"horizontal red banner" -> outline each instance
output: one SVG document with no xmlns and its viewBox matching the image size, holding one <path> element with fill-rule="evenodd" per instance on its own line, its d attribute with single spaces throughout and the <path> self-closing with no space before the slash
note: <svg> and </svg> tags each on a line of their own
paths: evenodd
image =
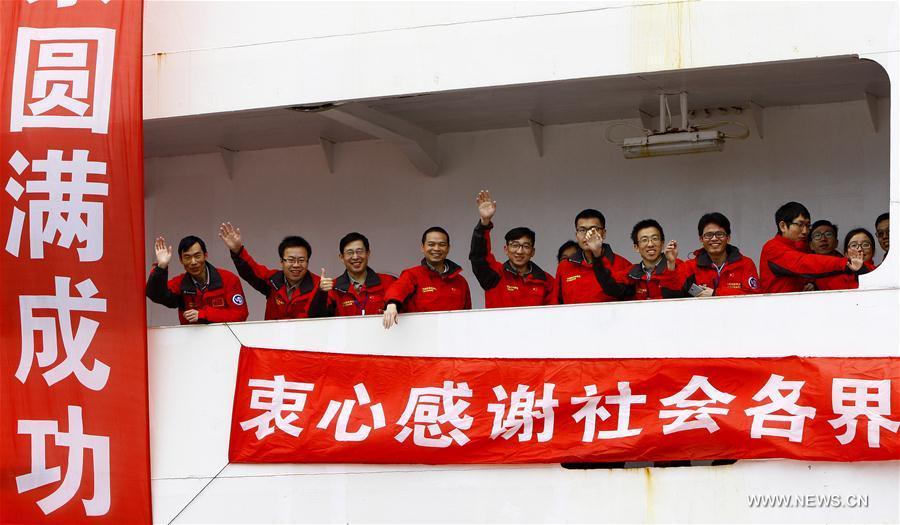
<svg viewBox="0 0 900 525">
<path fill-rule="evenodd" d="M 891 409 L 899 404 L 900 358 L 796 358 L 550 359 L 485 359 L 375 356 L 264 349 L 243 347 L 240 356 L 231 429 L 229 461 L 248 463 L 537 463 L 706 459 L 780 458 L 835 461 L 900 460 L 899 416 Z"/>
</svg>

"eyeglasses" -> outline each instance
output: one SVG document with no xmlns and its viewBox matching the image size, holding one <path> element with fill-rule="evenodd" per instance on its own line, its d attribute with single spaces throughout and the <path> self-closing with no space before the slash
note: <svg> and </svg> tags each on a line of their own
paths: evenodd
<svg viewBox="0 0 900 525">
<path fill-rule="evenodd" d="M 282 262 L 287 264 L 291 266 L 295 265 L 305 265 L 308 263 L 308 259 L 301 257 L 291 257 L 287 258 L 281 258 Z"/>
<path fill-rule="evenodd" d="M 791 221 L 790 226 L 796 226 L 801 230 L 809 230 L 811 226 L 811 222 L 792 222 Z"/>
<path fill-rule="evenodd" d="M 715 231 L 713 232 L 706 232 L 701 235 L 702 239 L 708 241 L 714 239 L 712 238 L 719 239 L 724 239 L 728 234 L 724 231 Z"/>
<path fill-rule="evenodd" d="M 605 228 L 600 226 L 593 226 L 589 227 L 580 227 L 576 228 L 576 234 L 581 235 L 585 235 L 588 231 L 592 231 L 596 232 L 605 230 Z"/>
<path fill-rule="evenodd" d="M 533 244 L 528 243 L 511 242 L 507 244 L 508 249 L 514 251 L 524 250 L 525 251 L 529 251 L 533 248 Z"/>
<path fill-rule="evenodd" d="M 360 256 L 360 257 L 366 254 L 367 252 L 368 251 L 362 248 L 358 248 L 360 249 L 352 250 L 345 250 L 343 253 L 344 256 L 348 258 L 355 256 Z"/>
<path fill-rule="evenodd" d="M 829 239 L 834 238 L 834 232 L 832 231 L 828 231 L 824 232 L 817 232 L 813 234 L 812 235 L 812 239 L 817 240 L 824 238 L 828 238 Z"/>
<path fill-rule="evenodd" d="M 662 237 L 655 235 L 648 237 L 642 237 L 638 239 L 638 245 L 645 246 L 651 244 L 659 243 Z"/>
<path fill-rule="evenodd" d="M 854 249 L 861 249 L 865 250 L 870 249 L 873 247 L 872 243 L 866 241 L 859 243 L 850 243 L 847 248 Z"/>
</svg>

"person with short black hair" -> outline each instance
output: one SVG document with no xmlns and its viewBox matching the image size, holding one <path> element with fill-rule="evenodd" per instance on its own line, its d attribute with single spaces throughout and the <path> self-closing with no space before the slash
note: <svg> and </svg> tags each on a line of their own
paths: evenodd
<svg viewBox="0 0 900 525">
<path fill-rule="evenodd" d="M 483 190 L 477 195 L 476 202 L 480 218 L 473 231 L 469 256 L 473 271 L 479 283 L 485 292 L 485 308 L 547 305 L 556 303 L 555 278 L 532 261 L 535 250 L 535 232 L 526 227 L 512 228 L 505 236 L 504 252 L 508 258 L 506 262 L 502 264 L 497 261 L 491 251 L 490 233 L 493 227 L 492 219 L 496 212 L 496 202 L 492 199 L 489 191 Z"/>
<path fill-rule="evenodd" d="M 360 233 L 352 231 L 340 239 L 338 257 L 345 267 L 345 271 L 335 279 L 326 277 L 325 268 L 321 270 L 319 287 L 310 305 L 309 313 L 311 317 L 353 316 L 360 315 L 381 315 L 384 311 L 386 291 L 396 279 L 393 275 L 377 273 L 367 265 L 371 252 L 368 238 Z"/>
<path fill-rule="evenodd" d="M 248 318 L 248 310 L 239 277 L 228 271 L 216 268 L 207 261 L 208 255 L 204 241 L 197 236 L 189 235 L 179 242 L 177 253 L 186 272 L 168 281 L 168 266 L 172 257 L 172 247 L 166 245 L 166 239 L 161 236 L 156 239 L 154 245 L 156 259 L 147 281 L 145 293 L 151 301 L 178 310 L 180 324 L 204 324 L 222 322 L 241 322 Z"/>
<path fill-rule="evenodd" d="M 823 219 L 812 222 L 809 239 L 809 246 L 812 252 L 821 255 L 828 255 L 841 257 L 843 255 L 837 248 L 839 242 L 838 235 L 838 226 L 830 221 Z"/>
<path fill-rule="evenodd" d="M 577 252 L 579 248 L 578 244 L 573 240 L 568 240 L 559 247 L 557 254 L 557 262 L 561 262 L 562 260 L 567 259 L 574 256 Z"/>
<path fill-rule="evenodd" d="M 450 250 L 450 236 L 444 228 L 435 225 L 425 230 L 422 236 L 422 252 L 424 257 L 419 265 L 404 270 L 399 277 L 389 288 L 386 295 L 386 305 L 383 320 L 385 330 L 398 323 L 399 312 L 423 312 L 471 309 L 471 297 L 467 280 L 461 275 L 462 267 L 447 258 Z"/>
<path fill-rule="evenodd" d="M 666 243 L 664 231 L 659 222 L 653 219 L 644 219 L 632 226 L 631 237 L 635 251 L 640 255 L 640 262 L 623 271 L 611 272 L 604 268 L 599 269 L 598 276 L 605 293 L 623 300 L 640 300 L 679 297 L 679 268 L 683 263 L 678 257 L 677 241 L 673 240 Z"/>
<path fill-rule="evenodd" d="M 614 253 L 610 246 L 604 242 L 606 237 L 606 223 L 604 215 L 596 209 L 584 209 L 575 218 L 576 237 L 579 249 L 573 256 L 559 262 L 556 273 L 558 300 L 559 304 L 571 304 L 616 301 L 617 297 L 606 293 L 600 279 L 605 279 L 603 269 L 613 274 L 628 270 L 632 265 L 628 260 Z"/>
<path fill-rule="evenodd" d="M 885 212 L 878 216 L 875 222 L 875 232 L 880 246 L 884 252 L 883 257 L 886 257 L 889 250 L 889 244 L 890 240 L 889 233 L 889 226 L 890 222 L 889 213 Z"/>
<path fill-rule="evenodd" d="M 731 225 L 729 220 L 723 213 L 712 212 L 703 215 L 699 220 L 697 229 L 702 248 L 693 252 L 693 257 L 679 267 L 680 295 L 699 297 L 754 294 L 760 291 L 757 269 L 752 259 L 743 255 L 737 247 L 730 244 L 731 236 Z"/>
<path fill-rule="evenodd" d="M 857 273 L 863 265 L 863 259 L 856 254 L 851 258 L 812 254 L 809 249 L 808 240 L 811 223 L 809 210 L 800 203 L 791 201 L 781 206 L 775 213 L 776 233 L 774 237 L 765 243 L 760 256 L 760 266 L 761 288 L 764 293 L 802 292 L 805 284 L 811 280 L 846 273 Z"/>
<path fill-rule="evenodd" d="M 278 252 L 281 265 L 281 270 L 271 269 L 257 263 L 250 255 L 243 244 L 240 229 L 227 222 L 220 225 L 219 237 L 230 250 L 231 256 L 239 275 L 253 287 L 267 298 L 264 320 L 296 319 L 308 317 L 309 304 L 319 286 L 319 277 L 308 271 L 312 250 L 310 244 L 301 236 L 287 236 L 279 243 Z"/>
</svg>

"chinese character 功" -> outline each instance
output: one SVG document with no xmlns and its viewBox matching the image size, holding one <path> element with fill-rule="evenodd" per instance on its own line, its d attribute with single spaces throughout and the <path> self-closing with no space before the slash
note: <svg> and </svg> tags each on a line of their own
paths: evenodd
<svg viewBox="0 0 900 525">
<path fill-rule="evenodd" d="M 336 441 L 363 441 L 368 437 L 372 429 L 377 429 L 385 427 L 385 419 L 382 404 L 378 403 L 370 406 L 370 399 L 364 384 L 360 383 L 354 386 L 357 400 L 345 400 L 341 403 L 331 400 L 324 415 L 317 425 L 318 429 L 327 429 L 334 417 L 339 413 L 336 425 L 335 436 Z M 361 407 L 368 405 L 372 415 L 372 426 L 362 424 L 355 432 L 348 432 L 349 419 L 354 406 L 358 402 Z"/>
<path fill-rule="evenodd" d="M 240 423 L 241 427 L 245 431 L 255 426 L 257 439 L 261 439 L 275 432 L 275 427 L 297 438 L 303 429 L 291 424 L 300 417 L 294 412 L 301 412 L 304 408 L 308 392 L 313 392 L 314 384 L 295 382 L 286 382 L 284 375 L 277 375 L 273 380 L 249 379 L 248 387 L 260 387 L 253 389 L 250 406 L 251 410 L 264 410 L 265 412 L 251 419 Z M 285 418 L 282 412 L 291 412 Z"/>
<path fill-rule="evenodd" d="M 471 428 L 473 417 L 461 414 L 469 406 L 468 402 L 461 400 L 454 401 L 454 397 L 472 397 L 472 392 L 464 381 L 454 386 L 453 381 L 444 381 L 443 387 L 412 388 L 405 410 L 397 424 L 404 426 L 394 439 L 403 443 L 410 434 L 414 434 L 413 442 L 418 446 L 444 448 L 455 442 L 459 445 L 464 445 L 470 440 L 463 431 Z M 448 424 L 453 427 L 449 432 L 449 437 L 443 434 L 441 424 Z M 414 424 L 414 430 L 406 426 L 411 420 Z"/>
<path fill-rule="evenodd" d="M 771 399 L 770 403 L 746 409 L 745 414 L 753 416 L 751 428 L 751 438 L 760 439 L 763 435 L 788 438 L 790 442 L 801 442 L 804 428 L 804 418 L 815 418 L 816 408 L 796 405 L 805 381 L 785 381 L 783 376 L 772 374 L 762 389 L 753 396 L 753 401 L 761 401 L 767 398 Z M 765 426 L 765 422 L 789 422 L 789 428 L 781 428 L 777 426 Z M 783 410 L 787 415 L 774 413 Z M 781 391 L 789 391 L 786 397 Z"/>
<path fill-rule="evenodd" d="M 545 383 L 543 387 L 543 398 L 535 400 L 535 391 L 530 391 L 526 385 L 520 384 L 512 394 L 509 404 L 509 411 L 505 414 L 507 405 L 503 403 L 494 403 L 488 404 L 488 411 L 494 413 L 491 439 L 495 439 L 501 435 L 507 440 L 518 433 L 519 442 L 531 440 L 534 423 L 534 419 L 543 419 L 544 423 L 542 431 L 537 434 L 537 442 L 546 442 L 552 438 L 554 427 L 554 413 L 553 408 L 559 406 L 558 400 L 552 398 L 555 384 Z M 506 401 L 510 397 L 502 386 L 498 385 L 493 390 L 498 401 Z"/>
</svg>

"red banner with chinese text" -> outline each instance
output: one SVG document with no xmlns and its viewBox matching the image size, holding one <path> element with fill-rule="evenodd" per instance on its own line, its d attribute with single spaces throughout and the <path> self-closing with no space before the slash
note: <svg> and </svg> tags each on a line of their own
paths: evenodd
<svg viewBox="0 0 900 525">
<path fill-rule="evenodd" d="M 142 2 L 130 0 L 2 0 L 0 8 L 0 302 L 0 523 L 147 523 L 151 522 L 143 249 L 142 52 Z"/>
<path fill-rule="evenodd" d="M 466 463 L 533 463 L 776 458 L 837 461 L 900 460 L 900 419 L 894 407 L 899 407 L 900 358 L 829 358 L 495 359 L 376 356 L 247 348 L 241 348 L 233 410 L 229 461 L 245 463 L 384 463 L 443 464 Z"/>
</svg>

